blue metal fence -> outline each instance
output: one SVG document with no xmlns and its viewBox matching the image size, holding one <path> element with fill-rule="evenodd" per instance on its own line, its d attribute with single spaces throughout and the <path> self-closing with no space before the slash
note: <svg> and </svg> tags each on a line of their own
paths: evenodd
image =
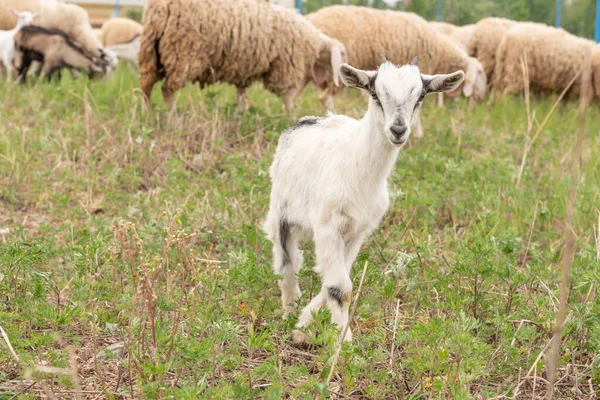
<svg viewBox="0 0 600 400">
<path fill-rule="evenodd" d="M 557 0 L 556 13 L 556 26 L 557 28 L 561 26 L 561 22 L 562 6 L 562 0 Z"/>
<path fill-rule="evenodd" d="M 596 43 L 600 43 L 600 0 L 597 0 L 596 9 L 596 14 L 595 33 L 595 39 Z"/>
</svg>

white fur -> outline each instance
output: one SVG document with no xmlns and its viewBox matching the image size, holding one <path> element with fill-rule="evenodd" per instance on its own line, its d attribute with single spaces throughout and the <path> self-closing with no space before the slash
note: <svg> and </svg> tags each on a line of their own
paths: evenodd
<svg viewBox="0 0 600 400">
<path fill-rule="evenodd" d="M 302 264 L 302 256 L 298 249 L 299 241 L 305 235 L 314 238 L 317 262 L 315 269 L 322 278 L 322 289 L 302 311 L 296 326 L 301 329 L 312 322 L 311 312 L 325 305 L 330 309 L 332 321 L 341 327 L 348 323 L 348 309 L 352 286 L 350 269 L 366 236 L 377 227 L 389 204 L 387 183 L 400 149 L 410 136 L 411 125 L 424 95 L 432 92 L 454 90 L 464 80 L 464 73 L 459 71 L 449 75 L 421 75 L 417 66 L 409 65 L 398 67 L 386 62 L 376 71 L 360 71 L 344 63 L 340 69 L 342 81 L 347 85 L 373 92 L 366 115 L 360 120 L 344 116 L 328 116 L 315 122 L 311 117 L 303 118 L 293 127 L 285 131 L 281 136 L 270 172 L 272 181 L 270 209 L 264 227 L 269 239 L 273 242 L 274 271 L 283 277 L 279 283 L 285 315 L 291 311 L 293 303 L 301 296 L 297 276 Z M 391 127 L 404 125 L 400 135 L 394 133 Z M 345 340 L 351 339 L 352 335 L 349 329 Z M 380 99 L 381 107 L 377 104 L 376 97 Z"/>
<path fill-rule="evenodd" d="M 17 12 L 10 8 L 11 12 L 17 16 L 17 22 L 15 28 L 5 31 L 0 31 L 0 57 L 7 74 L 7 80 L 10 81 L 14 68 L 13 64 L 15 51 L 14 36 L 21 28 L 30 24 L 37 15 L 28 11 Z"/>
<path fill-rule="evenodd" d="M 104 48 L 104 52 L 110 51 L 120 60 L 124 60 L 133 62 L 137 64 L 137 58 L 140 48 L 140 38 L 139 36 L 127 43 L 108 46 Z"/>
</svg>

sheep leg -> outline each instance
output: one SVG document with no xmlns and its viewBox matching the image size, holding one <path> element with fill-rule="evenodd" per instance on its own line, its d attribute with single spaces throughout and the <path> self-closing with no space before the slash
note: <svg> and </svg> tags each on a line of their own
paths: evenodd
<svg viewBox="0 0 600 400">
<path fill-rule="evenodd" d="M 291 113 L 295 99 L 299 95 L 300 91 L 300 89 L 299 88 L 295 88 L 285 93 L 284 98 L 284 103 L 287 113 Z"/>
<path fill-rule="evenodd" d="M 143 101 L 146 111 L 151 112 L 151 102 L 150 102 L 152 90 L 155 84 L 158 80 L 153 73 L 150 77 L 148 74 L 143 74 L 140 79 L 140 84 L 141 90 L 143 94 Z"/>
<path fill-rule="evenodd" d="M 237 103 L 236 113 L 244 113 L 247 111 L 246 92 L 246 88 L 244 87 L 245 88 L 238 87 L 237 90 Z"/>
<path fill-rule="evenodd" d="M 333 95 L 329 86 L 322 93 L 319 97 L 319 99 L 324 107 L 329 111 L 335 113 L 335 105 Z"/>
<path fill-rule="evenodd" d="M 169 88 L 167 82 L 165 82 L 162 87 L 162 91 L 163 99 L 168 110 L 172 110 L 174 107 L 174 91 Z"/>
<path fill-rule="evenodd" d="M 6 70 L 7 77 L 7 81 L 10 82 L 11 80 L 13 68 L 11 61 L 7 54 L 4 54 L 2 60 L 3 65 Z"/>
<path fill-rule="evenodd" d="M 420 111 L 417 111 L 415 118 L 416 118 L 416 122 L 414 132 L 414 136 L 415 138 L 419 138 L 423 137 L 423 131 L 420 114 Z"/>
<path fill-rule="evenodd" d="M 301 295 L 301 292 L 298 283 L 297 275 L 302 265 L 303 258 L 298 247 L 298 232 L 294 230 L 286 220 L 280 220 L 278 232 L 274 241 L 273 251 L 274 267 L 275 272 L 283 278 L 277 282 L 281 290 L 282 305 L 284 310 L 284 319 L 287 318 L 288 314 L 293 311 L 293 305 Z"/>
</svg>

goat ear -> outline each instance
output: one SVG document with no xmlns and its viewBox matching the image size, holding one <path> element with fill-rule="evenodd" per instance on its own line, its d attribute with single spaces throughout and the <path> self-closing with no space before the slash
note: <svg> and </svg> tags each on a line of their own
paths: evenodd
<svg viewBox="0 0 600 400">
<path fill-rule="evenodd" d="M 388 61 L 384 54 L 380 54 L 380 64 L 383 64 L 387 62 Z"/>
<path fill-rule="evenodd" d="M 345 63 L 340 66 L 340 75 L 343 81 L 346 86 L 361 89 L 369 90 L 372 82 L 378 73 L 375 71 L 365 71 L 357 69 Z"/>
<path fill-rule="evenodd" d="M 413 66 L 418 66 L 418 56 L 415 56 L 411 62 L 410 65 Z"/>
<path fill-rule="evenodd" d="M 457 71 L 450 74 L 444 74 L 432 75 L 420 74 L 423 82 L 423 88 L 426 94 L 437 92 L 449 92 L 457 89 L 459 85 L 463 82 L 465 75 L 463 71 Z"/>
<path fill-rule="evenodd" d="M 9 8 L 9 11 L 14 15 L 18 17 L 19 17 L 19 13 L 13 8 Z"/>
</svg>

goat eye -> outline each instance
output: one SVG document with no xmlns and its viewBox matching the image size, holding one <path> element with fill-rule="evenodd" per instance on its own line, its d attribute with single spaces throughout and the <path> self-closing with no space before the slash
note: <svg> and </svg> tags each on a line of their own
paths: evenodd
<svg viewBox="0 0 600 400">
<path fill-rule="evenodd" d="M 421 94 L 418 100 L 418 103 L 422 102 L 424 100 L 425 94 Z"/>
</svg>

